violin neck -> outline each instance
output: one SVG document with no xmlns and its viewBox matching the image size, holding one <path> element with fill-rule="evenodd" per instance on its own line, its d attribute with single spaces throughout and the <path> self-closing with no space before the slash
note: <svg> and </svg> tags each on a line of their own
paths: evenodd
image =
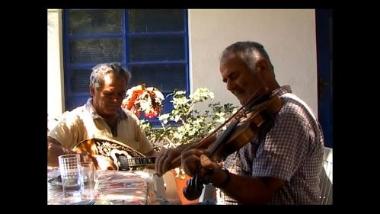
<svg viewBox="0 0 380 214">
<path fill-rule="evenodd" d="M 207 151 L 210 156 L 212 156 L 220 147 L 226 143 L 233 133 L 239 122 L 238 120 L 234 121 L 233 121 L 222 134 L 212 145 L 212 146 L 209 147 Z"/>
<path fill-rule="evenodd" d="M 248 110 L 254 107 L 255 106 L 260 104 L 268 100 L 269 98 L 270 100 L 270 95 L 268 94 L 266 95 L 264 95 L 256 97 L 252 99 L 245 105 L 245 109 L 249 109 Z"/>
</svg>

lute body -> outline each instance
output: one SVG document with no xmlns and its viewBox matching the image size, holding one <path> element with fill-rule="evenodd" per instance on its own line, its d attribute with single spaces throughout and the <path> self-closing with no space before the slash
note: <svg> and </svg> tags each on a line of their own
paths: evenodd
<svg viewBox="0 0 380 214">
<path fill-rule="evenodd" d="M 108 139 L 91 138 L 83 141 L 79 143 L 74 147 L 73 151 L 84 155 L 92 159 L 96 168 L 98 169 L 102 169 L 98 161 L 97 157 L 102 156 L 107 159 L 114 169 L 123 171 L 128 170 L 135 169 L 139 167 L 150 167 L 154 166 L 155 161 L 155 157 L 148 157 L 132 148 L 117 141 Z"/>
</svg>

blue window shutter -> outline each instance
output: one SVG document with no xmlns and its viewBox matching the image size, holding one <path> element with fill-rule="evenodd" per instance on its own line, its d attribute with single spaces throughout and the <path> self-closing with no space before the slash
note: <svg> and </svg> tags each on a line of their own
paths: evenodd
<svg viewBox="0 0 380 214">
<path fill-rule="evenodd" d="M 317 45 L 318 85 L 318 98 L 319 120 L 321 124 L 324 134 L 325 146 L 332 148 L 333 146 L 333 96 L 332 55 L 332 11 L 329 9 L 316 9 L 316 21 Z"/>
<path fill-rule="evenodd" d="M 166 95 L 175 90 L 184 90 L 189 94 L 188 50 L 187 11 L 174 9 L 134 9 L 130 10 L 114 9 L 93 9 L 89 10 L 79 9 L 63 10 L 63 32 L 65 95 L 65 106 L 67 111 L 84 104 L 90 95 L 88 86 L 91 68 L 99 63 L 112 62 L 118 62 L 129 69 L 133 76 L 129 87 L 144 83 L 148 86 L 156 87 Z M 172 109 L 170 101 L 166 100 L 164 106 L 164 113 Z"/>
</svg>

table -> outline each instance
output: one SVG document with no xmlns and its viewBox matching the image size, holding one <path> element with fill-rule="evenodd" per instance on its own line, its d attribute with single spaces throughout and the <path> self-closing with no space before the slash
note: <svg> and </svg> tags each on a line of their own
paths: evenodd
<svg viewBox="0 0 380 214">
<path fill-rule="evenodd" d="M 74 200 L 70 198 L 64 198 L 62 186 L 53 183 L 50 179 L 59 176 L 59 168 L 48 168 L 48 174 L 47 191 L 48 197 L 47 205 L 63 205 L 67 204 L 72 205 L 88 205 L 92 204 L 99 205 L 149 205 L 176 204 L 176 201 L 166 199 L 165 188 L 163 179 L 154 175 L 154 171 L 148 169 L 132 171 L 118 171 L 112 170 L 98 171 L 96 172 L 97 176 L 95 183 L 95 187 L 91 198 L 87 198 L 81 197 L 80 199 Z"/>
</svg>

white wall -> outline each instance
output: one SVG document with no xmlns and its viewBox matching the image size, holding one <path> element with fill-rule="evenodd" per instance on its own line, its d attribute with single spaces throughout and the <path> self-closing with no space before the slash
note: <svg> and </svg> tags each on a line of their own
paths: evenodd
<svg viewBox="0 0 380 214">
<path fill-rule="evenodd" d="M 47 51 L 48 55 L 48 72 L 47 70 L 48 80 L 47 87 L 48 113 L 49 117 L 55 117 L 60 115 L 64 110 L 64 94 L 63 79 L 62 48 L 61 31 L 62 27 L 61 14 L 61 10 L 55 9 L 48 9 L 47 13 L 48 23 L 47 29 L 48 37 L 48 47 Z"/>
<path fill-rule="evenodd" d="M 188 13 L 189 15 L 190 69 L 192 80 L 191 84 L 192 90 L 199 87 L 207 87 L 215 92 L 215 98 L 224 102 L 231 102 L 238 105 L 237 99 L 230 93 L 226 90 L 219 74 L 219 57 L 224 48 L 237 41 L 252 40 L 262 43 L 266 49 L 271 59 L 274 66 L 277 79 L 280 85 L 288 84 L 291 85 L 293 92 L 306 102 L 313 109 L 314 113 L 317 113 L 318 102 L 317 97 L 317 69 L 315 25 L 315 13 L 314 9 L 190 9 Z"/>
</svg>

